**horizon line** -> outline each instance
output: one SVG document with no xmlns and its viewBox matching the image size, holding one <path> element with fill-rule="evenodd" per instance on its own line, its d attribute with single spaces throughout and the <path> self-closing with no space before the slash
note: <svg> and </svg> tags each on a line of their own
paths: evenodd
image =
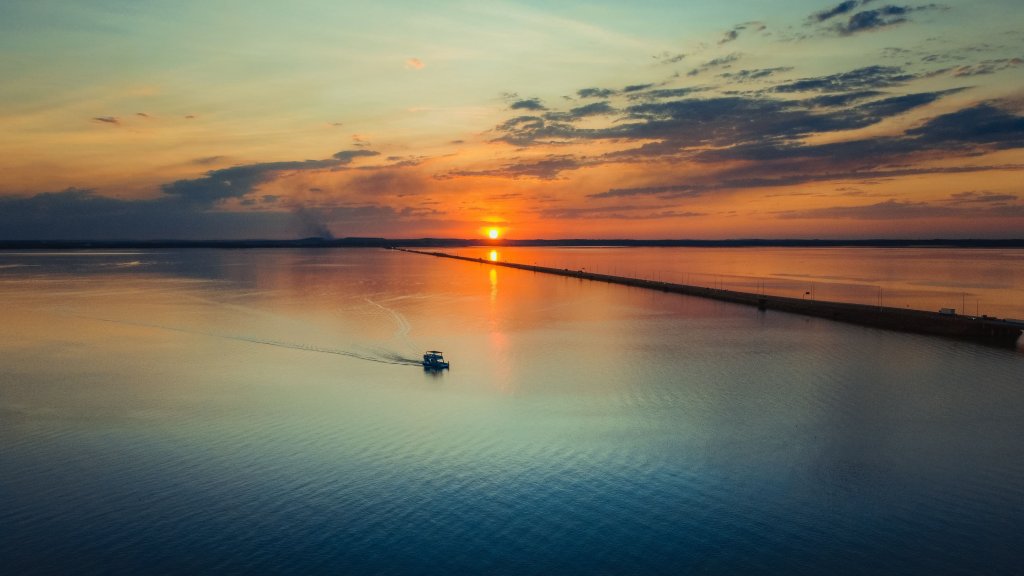
<svg viewBox="0 0 1024 576">
<path fill-rule="evenodd" d="M 611 239 L 581 238 L 486 239 L 439 237 L 404 238 L 366 237 L 355 236 L 338 238 L 312 237 L 288 239 L 207 239 L 195 240 L 173 239 L 103 239 L 0 240 L 0 249 L 93 248 L 205 248 L 344 247 L 378 247 L 382 248 L 418 246 L 457 247 L 481 246 L 490 247 L 684 247 L 1024 247 L 1024 238 L 871 238 L 853 239 L 817 238 L 646 239 L 620 238 Z"/>
</svg>

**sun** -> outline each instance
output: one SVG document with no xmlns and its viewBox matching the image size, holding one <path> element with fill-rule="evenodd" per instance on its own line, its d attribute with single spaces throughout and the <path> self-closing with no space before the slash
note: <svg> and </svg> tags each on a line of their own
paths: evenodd
<svg viewBox="0 0 1024 576">
<path fill-rule="evenodd" d="M 490 239 L 498 239 L 499 235 L 499 229 L 497 228 L 492 228 L 494 227 L 487 229 L 487 234 Z"/>
</svg>

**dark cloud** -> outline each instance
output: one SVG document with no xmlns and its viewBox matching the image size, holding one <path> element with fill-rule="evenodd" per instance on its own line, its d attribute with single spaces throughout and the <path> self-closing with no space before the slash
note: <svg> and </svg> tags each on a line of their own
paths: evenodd
<svg viewBox="0 0 1024 576">
<path fill-rule="evenodd" d="M 948 47 L 944 51 L 928 53 L 905 51 L 909 54 L 913 54 L 920 55 L 920 61 L 927 63 L 947 63 L 962 62 L 969 59 L 974 56 L 989 55 L 997 52 L 1004 53 L 1009 50 L 1014 50 L 1009 46 L 1001 44 L 977 43 L 966 45 L 957 45 L 953 47 Z M 1013 59 L 996 59 L 991 61 L 992 63 L 1003 62 Z"/>
<path fill-rule="evenodd" d="M 907 22 L 911 13 L 929 10 L 942 9 L 939 5 L 933 4 L 910 6 L 887 5 L 867 10 L 860 10 L 861 7 L 874 2 L 874 0 L 847 0 L 828 9 L 814 13 L 808 17 L 808 24 L 821 24 L 840 16 L 845 16 L 849 15 L 845 22 L 835 23 L 831 26 L 830 30 L 841 35 L 849 35 L 861 32 L 880 29 Z M 886 49 L 890 50 L 902 50 L 900 49 Z"/>
<path fill-rule="evenodd" d="M 510 105 L 510 109 L 517 110 L 521 110 L 542 111 L 547 109 L 538 98 L 532 98 L 515 101 Z"/>
<path fill-rule="evenodd" d="M 139 117 L 150 119 L 148 118 L 152 118 L 152 116 L 144 112 L 137 112 L 135 115 Z"/>
<path fill-rule="evenodd" d="M 865 126 L 879 122 L 886 118 L 897 116 L 916 108 L 932 103 L 945 96 L 961 92 L 963 89 L 952 89 L 933 92 L 914 93 L 886 98 L 861 104 L 850 109 L 852 115 L 862 118 Z"/>
<path fill-rule="evenodd" d="M 689 99 L 633 105 L 626 109 L 630 118 L 646 121 L 641 125 L 624 125 L 617 130 L 622 133 L 631 128 L 639 135 L 666 138 L 690 145 L 716 144 L 733 146 L 750 141 L 773 141 L 795 138 L 814 133 L 849 130 L 868 126 L 888 117 L 897 115 L 940 98 L 945 92 L 908 95 L 870 102 L 862 105 L 830 112 L 816 112 L 805 107 L 801 102 L 752 97 L 729 97 L 702 99 Z"/>
<path fill-rule="evenodd" d="M 544 126 L 544 119 L 539 116 L 524 115 L 510 118 L 496 128 L 501 131 L 513 131 L 526 130 L 538 128 Z"/>
<path fill-rule="evenodd" d="M 577 91 L 577 95 L 581 98 L 607 98 L 616 94 L 615 90 L 600 88 L 585 88 Z"/>
<path fill-rule="evenodd" d="M 948 174 L 993 171 L 1024 171 L 1024 165 L 976 165 L 949 167 L 913 167 L 914 158 L 940 150 L 944 154 L 976 155 L 1003 148 L 1024 148 L 1024 118 L 986 103 L 933 118 L 901 135 L 819 144 L 805 144 L 800 137 L 800 131 L 814 126 L 818 132 L 827 126 L 837 130 L 864 125 L 933 102 L 945 93 L 937 92 L 893 97 L 823 115 L 809 115 L 780 106 L 771 113 L 756 114 L 746 101 L 708 102 L 702 107 L 683 106 L 678 103 L 655 112 L 677 119 L 707 116 L 725 120 L 726 127 L 699 127 L 694 120 L 686 122 L 695 132 L 704 132 L 705 138 L 695 138 L 690 131 L 629 151 L 615 155 L 615 160 L 678 155 L 682 147 L 715 146 L 714 134 L 723 132 L 722 147 L 692 152 L 683 157 L 713 165 L 723 162 L 744 161 L 739 167 L 715 173 L 709 180 L 612 190 L 591 195 L 595 198 L 635 196 L 696 196 L 713 190 L 792 186 L 811 182 L 834 181 L 873 181 L 925 174 Z M 766 121 L 746 124 L 746 133 L 733 127 L 744 117 Z M 745 138 L 749 139 L 748 143 L 732 144 Z"/>
<path fill-rule="evenodd" d="M 823 107 L 821 108 L 847 106 L 856 102 L 880 96 L 883 92 L 872 90 L 862 90 L 864 91 L 851 92 L 840 94 L 828 94 L 805 99 L 801 101 L 805 105 L 816 108 Z"/>
<path fill-rule="evenodd" d="M 580 107 L 574 108 L 569 111 L 570 116 L 574 119 L 577 119 L 590 116 L 611 114 L 617 111 L 607 102 L 597 102 Z"/>
<path fill-rule="evenodd" d="M 61 192 L 41 193 L 33 196 L 0 198 L 0 238 L 31 240 L 93 239 L 98 240 L 220 238 L 232 239 L 252 237 L 256 229 L 265 237 L 291 237 L 295 234 L 294 219 L 290 214 L 270 212 L 234 212 L 197 210 L 192 206 L 168 197 L 150 200 L 126 200 L 101 196 L 91 190 L 69 189 Z"/>
<path fill-rule="evenodd" d="M 243 165 L 210 171 L 200 178 L 179 180 L 161 186 L 162 192 L 184 202 L 201 206 L 210 206 L 228 198 L 240 198 L 255 190 L 258 186 L 275 179 L 279 173 L 289 171 L 329 169 L 349 164 L 357 157 L 375 156 L 380 153 L 368 150 L 349 150 L 336 153 L 331 159 L 317 160 L 274 162 Z"/>
<path fill-rule="evenodd" d="M 379 152 L 368 150 L 364 150 L 348 150 L 335 153 L 331 158 L 338 160 L 340 164 L 350 164 L 355 158 L 362 157 L 369 157 L 378 156 Z"/>
<path fill-rule="evenodd" d="M 812 23 L 817 23 L 824 22 L 837 16 L 844 15 L 849 13 L 859 6 L 866 4 L 873 0 L 847 0 L 828 9 L 817 12 L 807 18 Z"/>
<path fill-rule="evenodd" d="M 238 166 L 210 171 L 203 177 L 192 179 L 184 179 L 162 185 L 161 189 L 164 194 L 175 197 L 183 202 L 200 206 L 210 206 L 228 198 L 240 198 L 255 190 L 260 185 L 274 179 L 279 171 L 325 168 L 335 165 L 335 161 L 315 161 L 311 160 L 303 162 L 275 162 Z"/>
<path fill-rule="evenodd" d="M 562 122 L 547 121 L 543 118 L 538 116 L 521 116 L 510 119 L 494 129 L 501 135 L 494 140 L 504 142 L 517 146 L 527 146 L 539 143 L 556 143 L 560 141 L 581 137 L 583 133 L 568 123 Z"/>
<path fill-rule="evenodd" d="M 902 177 L 929 174 L 950 174 L 971 173 L 998 170 L 1024 170 L 1024 165 L 967 166 L 944 168 L 911 168 L 876 170 L 871 169 L 836 171 L 826 166 L 810 164 L 790 164 L 782 167 L 784 174 L 775 176 L 752 176 L 755 171 L 770 173 L 773 167 L 765 165 L 755 167 L 747 166 L 719 171 L 700 180 L 693 179 L 686 183 L 613 189 L 604 192 L 589 194 L 590 198 L 598 199 L 631 197 L 635 198 L 652 197 L 663 199 L 698 198 L 717 191 L 759 188 L 786 188 L 810 183 L 852 181 L 871 182 Z M 861 191 L 843 194 L 851 196 L 869 196 Z M 770 196 L 793 196 L 807 194 L 785 193 Z M 992 202 L 1000 201 L 992 198 Z"/>
<path fill-rule="evenodd" d="M 578 128 L 570 122 L 576 117 L 571 113 L 549 113 L 546 118 L 531 116 L 514 118 L 495 128 L 501 135 L 498 139 L 521 147 L 539 143 L 593 140 L 647 141 L 639 148 L 608 154 L 607 159 L 622 160 L 670 156 L 689 148 L 706 146 L 725 147 L 728 154 L 765 149 L 782 154 L 797 145 L 794 141 L 811 134 L 862 128 L 935 101 L 950 92 L 939 92 L 912 94 L 869 101 L 856 105 L 824 107 L 825 102 L 774 99 L 761 96 L 735 96 L 698 99 L 650 100 L 633 104 L 619 111 L 620 115 L 613 124 L 598 128 Z M 864 91 L 849 99 L 850 103 L 868 98 Z M 606 108 L 594 112 L 610 113 Z"/>
<path fill-rule="evenodd" d="M 551 207 L 540 209 L 534 213 L 543 218 L 567 220 L 580 219 L 645 220 L 671 218 L 684 218 L 706 216 L 705 212 L 681 211 L 659 207 L 648 207 L 632 205 L 615 205 L 611 206 L 571 207 Z"/>
<path fill-rule="evenodd" d="M 442 211 L 417 207 L 396 208 L 378 203 L 293 205 L 284 197 L 272 201 L 273 195 L 266 195 L 258 201 L 251 198 L 242 199 L 257 209 L 235 210 L 209 209 L 168 196 L 155 199 L 129 200 L 101 196 L 92 190 L 69 189 L 64 191 L 17 197 L 0 197 L 0 240 L 142 240 L 181 239 L 186 240 L 318 237 L 331 238 L 333 230 L 343 230 L 345 235 L 378 234 L 380 229 L 390 229 L 410 223 L 423 224 L 426 219 L 441 215 Z"/>
<path fill-rule="evenodd" d="M 390 156 L 386 158 L 392 164 L 382 165 L 371 165 L 355 167 L 354 170 L 369 171 L 379 170 L 383 168 L 400 168 L 418 166 L 427 158 L 423 156 L 412 156 L 408 157 L 396 156 Z"/>
<path fill-rule="evenodd" d="M 646 90 L 654 86 L 654 84 L 640 84 L 636 85 L 628 85 L 622 89 L 622 93 L 626 94 L 633 93 L 641 91 Z"/>
<path fill-rule="evenodd" d="M 696 76 L 704 72 L 715 69 L 727 69 L 735 62 L 741 58 L 741 54 L 737 53 L 733 53 L 725 56 L 713 59 L 691 70 L 686 74 L 689 76 Z"/>
<path fill-rule="evenodd" d="M 92 120 L 96 122 L 109 124 L 114 125 L 119 125 L 120 121 L 117 117 L 111 116 L 101 116 L 97 117 L 93 117 Z"/>
<path fill-rule="evenodd" d="M 625 118 L 633 122 L 622 122 L 603 130 L 591 131 L 590 135 L 609 138 L 658 139 L 677 150 L 685 147 L 735 143 L 758 137 L 766 133 L 774 134 L 795 132 L 802 133 L 812 129 L 808 121 L 814 119 L 805 112 L 797 110 L 795 104 L 782 100 L 734 96 L 710 98 L 690 98 L 660 101 L 648 101 L 628 107 Z M 648 152 L 663 154 L 664 150 L 649 149 Z M 796 124 L 809 124 L 797 129 Z"/>
<path fill-rule="evenodd" d="M 918 77 L 914 74 L 908 73 L 899 67 L 874 65 L 845 72 L 825 76 L 800 79 L 792 82 L 775 86 L 774 91 L 783 93 L 800 92 L 844 92 L 877 89 L 905 84 Z"/>
<path fill-rule="evenodd" d="M 704 90 L 698 87 L 690 87 L 688 88 L 659 89 L 630 94 L 627 99 L 634 100 L 649 99 L 647 100 L 674 98 L 680 98 L 696 92 Z"/>
<path fill-rule="evenodd" d="M 746 69 L 733 72 L 727 72 L 719 74 L 719 76 L 734 81 L 740 82 L 752 80 L 756 80 L 766 78 L 776 74 L 792 71 L 794 67 L 772 67 L 774 68 L 750 69 Z"/>
<path fill-rule="evenodd" d="M 645 196 L 654 196 L 665 199 L 672 198 L 695 197 L 699 196 L 705 191 L 700 187 L 687 184 L 680 184 L 678 185 L 656 186 L 610 189 L 604 192 L 589 194 L 586 196 L 596 199 L 622 197 Z"/>
<path fill-rule="evenodd" d="M 550 112 L 545 115 L 545 119 L 560 122 L 573 122 L 586 117 L 613 114 L 618 111 L 606 101 L 592 103 L 579 107 L 573 108 L 567 112 Z"/>
<path fill-rule="evenodd" d="M 952 75 L 958 77 L 965 77 L 992 74 L 1004 70 L 1018 67 L 1024 64 L 1024 59 L 1020 58 L 1008 58 L 1004 59 L 991 59 L 968 65 L 959 66 L 952 70 Z"/>
<path fill-rule="evenodd" d="M 534 178 L 542 180 L 555 180 L 563 171 L 576 170 L 587 164 L 571 155 L 550 155 L 543 159 L 509 163 L 495 169 L 475 171 L 464 170 L 454 171 L 438 177 L 444 179 L 459 177 L 474 177 L 481 176 L 517 179 L 524 178 Z"/>
<path fill-rule="evenodd" d="M 914 140 L 929 144 L 934 147 L 960 145 L 987 145 L 1000 149 L 1024 147 L 1024 116 L 1014 115 L 990 103 L 980 103 L 974 106 L 933 118 L 920 127 L 908 130 L 906 135 Z"/>
<path fill-rule="evenodd" d="M 950 202 L 958 204 L 987 203 L 998 203 L 1013 202 L 1017 200 L 1018 196 L 1010 194 L 1002 194 L 982 193 L 970 191 L 955 193 L 951 195 Z"/>
<path fill-rule="evenodd" d="M 906 16 L 912 9 L 908 7 L 892 6 L 887 6 L 879 9 L 865 11 L 852 15 L 847 23 L 836 27 L 840 34 L 846 35 L 887 27 L 906 22 Z"/>
<path fill-rule="evenodd" d="M 862 182 L 927 174 L 982 172 L 992 170 L 1021 171 L 1021 166 L 974 166 L 938 168 L 931 163 L 917 167 L 922 159 L 977 156 L 1000 149 L 1024 148 L 1024 119 L 999 102 L 982 103 L 928 119 L 901 133 L 854 139 L 807 140 L 811 136 L 855 131 L 924 108 L 961 89 L 892 95 L 882 91 L 923 77 L 901 67 L 875 65 L 826 76 L 803 78 L 762 91 L 704 98 L 692 97 L 697 88 L 642 90 L 624 95 L 630 103 L 617 109 L 608 101 L 538 116 L 517 116 L 496 127 L 497 140 L 520 146 L 596 141 L 638 144 L 591 158 L 562 156 L 541 161 L 513 162 L 492 170 L 450 174 L 554 179 L 562 172 L 600 164 L 658 162 L 702 163 L 705 167 L 737 166 L 740 172 L 718 169 L 711 180 L 698 179 L 632 188 L 622 187 L 591 194 L 593 200 L 633 197 L 681 198 L 698 196 L 714 190 L 793 186 L 813 182 Z M 765 78 L 788 69 L 784 67 L 721 73 L 728 78 Z M 603 124 L 580 124 L 574 120 L 599 114 L 610 120 Z M 739 55 L 708 62 L 718 67 Z M 789 99 L 786 94 L 809 93 L 810 97 Z M 586 89 L 579 94 L 590 96 L 598 89 Z M 707 167 L 697 172 L 707 175 Z"/>
</svg>

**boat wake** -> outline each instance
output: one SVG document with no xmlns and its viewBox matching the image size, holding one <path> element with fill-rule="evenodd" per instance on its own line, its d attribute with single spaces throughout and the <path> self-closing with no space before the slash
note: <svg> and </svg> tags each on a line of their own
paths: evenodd
<svg viewBox="0 0 1024 576">
<path fill-rule="evenodd" d="M 278 341 L 245 336 L 241 336 L 210 334 L 206 335 L 247 342 L 298 350 L 343 356 L 363 360 L 385 364 L 398 365 L 410 365 L 419 366 L 421 363 L 414 359 L 407 358 L 396 353 L 382 351 L 369 353 L 362 353 L 353 351 L 322 347 L 311 345 Z"/>
<path fill-rule="evenodd" d="M 396 330 L 392 338 L 396 340 L 410 350 L 418 350 L 418 347 L 414 345 L 409 337 L 411 329 L 411 325 L 407 319 L 401 313 L 394 309 L 383 305 L 369 298 L 363 298 L 367 303 L 381 310 L 391 317 L 396 325 Z"/>
<path fill-rule="evenodd" d="M 202 336 L 226 339 L 304 351 L 335 355 L 384 364 L 397 365 L 420 366 L 421 362 L 414 358 L 410 358 L 393 351 L 383 350 L 373 350 L 365 352 L 323 347 L 307 344 L 275 340 L 243 335 L 221 334 L 170 326 L 138 322 L 86 316 L 77 317 L 93 320 L 125 325 L 130 325 Z"/>
</svg>

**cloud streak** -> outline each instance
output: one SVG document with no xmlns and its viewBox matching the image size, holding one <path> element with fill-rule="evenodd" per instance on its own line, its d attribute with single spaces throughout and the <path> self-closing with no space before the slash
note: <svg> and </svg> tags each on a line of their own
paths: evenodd
<svg viewBox="0 0 1024 576">
<path fill-rule="evenodd" d="M 357 158 L 377 156 L 378 152 L 367 150 L 347 150 L 336 153 L 330 159 L 318 160 L 273 162 L 244 165 L 210 171 L 200 178 L 178 180 L 161 186 L 161 192 L 188 204 L 208 207 L 228 198 L 241 198 L 256 190 L 259 186 L 276 178 L 279 173 L 291 171 L 320 170 L 346 166 Z"/>
<path fill-rule="evenodd" d="M 805 78 L 775 86 L 773 90 L 781 93 L 804 92 L 825 92 L 829 93 L 867 90 L 876 90 L 896 86 L 904 85 L 919 77 L 915 74 L 906 72 L 902 67 L 873 65 L 845 72 L 823 76 Z"/>
<path fill-rule="evenodd" d="M 776 213 L 779 218 L 790 219 L 904 220 L 928 218 L 1003 218 L 1011 216 L 1024 216 L 1024 205 L 1009 207 L 999 207 L 965 208 L 937 205 L 926 202 L 903 201 L 892 199 L 868 205 L 837 206 L 809 209 L 784 211 Z"/>
<path fill-rule="evenodd" d="M 456 177 L 497 177 L 513 179 L 528 178 L 533 178 L 541 180 L 556 180 L 562 172 L 576 170 L 582 168 L 586 163 L 570 155 L 549 155 L 548 157 L 538 160 L 507 163 L 495 169 L 483 170 L 456 170 L 440 176 L 441 179 L 448 179 Z"/>
<path fill-rule="evenodd" d="M 741 58 L 741 54 L 737 53 L 733 53 L 731 54 L 710 60 L 699 66 L 690 70 L 686 75 L 691 77 L 696 76 L 708 71 L 718 69 L 726 69 Z"/>
<path fill-rule="evenodd" d="M 954 77 L 967 77 L 994 74 L 1001 71 L 1019 67 L 1024 65 L 1024 59 L 1015 57 L 1015 58 L 994 59 L 984 60 L 977 63 L 959 66 L 953 69 L 951 73 Z"/>
<path fill-rule="evenodd" d="M 764 23 L 756 21 L 752 21 L 736 25 L 731 29 L 725 32 L 718 42 L 719 45 L 721 45 L 732 42 L 738 39 L 741 33 L 749 29 L 757 32 L 765 30 L 767 26 Z"/>
<path fill-rule="evenodd" d="M 807 18 L 809 24 L 820 24 L 845 18 L 843 22 L 832 22 L 828 29 L 832 33 L 845 36 L 887 28 L 908 22 L 911 14 L 924 11 L 939 10 L 944 7 L 936 4 L 919 5 L 915 6 L 903 5 L 886 5 L 868 9 L 860 9 L 869 4 L 875 4 L 874 0 L 847 0 L 825 10 L 814 13 Z"/>
<path fill-rule="evenodd" d="M 531 98 L 529 99 L 519 100 L 510 104 L 509 108 L 513 110 L 519 110 L 542 111 L 547 109 L 538 98 Z"/>
<path fill-rule="evenodd" d="M 828 9 L 817 12 L 807 18 L 814 23 L 824 22 L 838 16 L 850 13 L 859 6 L 866 4 L 873 0 L 847 0 Z"/>
</svg>

